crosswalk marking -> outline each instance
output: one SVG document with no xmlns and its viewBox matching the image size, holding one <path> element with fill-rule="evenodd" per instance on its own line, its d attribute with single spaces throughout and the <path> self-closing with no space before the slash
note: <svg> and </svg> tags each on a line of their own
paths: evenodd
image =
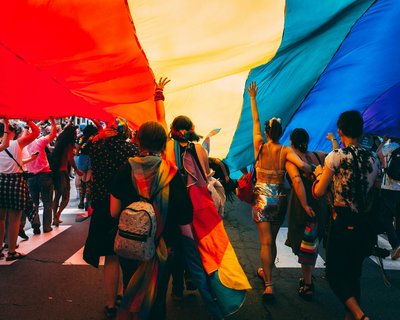
<svg viewBox="0 0 400 320">
<path fill-rule="evenodd" d="M 286 227 L 281 227 L 277 236 L 276 245 L 277 243 L 277 257 L 275 262 L 276 268 L 300 268 L 300 264 L 298 263 L 298 259 L 296 255 L 294 255 L 291 248 L 285 245 L 285 242 L 287 238 L 287 234 L 288 228 Z M 319 254 L 316 263 L 315 268 L 325 268 L 324 261 Z"/>
<path fill-rule="evenodd" d="M 27 254 L 34 250 L 45 243 L 66 230 L 72 226 L 68 225 L 63 225 L 54 228 L 51 232 L 46 233 L 42 233 L 38 235 L 34 235 L 32 228 L 25 232 L 29 237 L 29 241 L 23 241 L 19 242 L 19 246 L 18 251 L 19 252 Z M 0 260 L 0 266 L 5 265 L 10 265 L 19 260 L 8 261 L 4 258 Z M 7 251 L 4 250 L 5 256 L 7 256 Z"/>
<path fill-rule="evenodd" d="M 62 212 L 61 216 L 66 215 L 72 215 L 81 214 L 85 212 L 85 210 L 84 209 L 72 208 L 65 208 Z"/>
<path fill-rule="evenodd" d="M 83 254 L 84 246 L 80 249 L 73 255 L 64 262 L 63 265 L 88 265 L 83 259 Z M 100 257 L 99 265 L 104 265 L 104 257 Z"/>
<path fill-rule="evenodd" d="M 300 268 L 297 258 L 293 253 L 291 248 L 285 245 L 285 243 L 287 236 L 288 227 L 281 227 L 277 237 L 277 258 L 275 264 L 277 268 Z M 18 251 L 28 254 L 29 253 L 69 228 L 71 225 L 62 225 L 47 233 L 43 233 L 39 235 L 33 235 L 33 229 L 26 230 L 26 234 L 30 237 L 28 241 L 20 241 Z M 66 260 L 62 265 L 88 265 L 83 259 L 83 255 L 84 245 L 79 250 Z M 384 268 L 387 270 L 400 270 L 400 259 L 395 261 L 391 260 L 390 257 L 383 259 Z M 381 248 L 391 249 L 391 247 L 387 240 L 383 237 L 379 235 L 378 239 L 378 243 Z M 315 268 L 325 268 L 324 261 L 320 255 L 318 256 Z M 0 260 L 0 266 L 13 264 L 17 260 L 13 261 L 6 261 L 5 258 Z M 99 265 L 104 265 L 104 257 L 100 257 Z M 378 263 L 376 257 L 369 257 L 374 263 Z M 75 212 L 79 209 L 69 209 Z M 7 257 L 7 251 L 4 251 L 4 252 Z M 77 213 L 69 213 L 73 215 Z"/>
<path fill-rule="evenodd" d="M 396 260 L 392 260 L 389 255 L 389 257 L 382 259 L 385 271 L 386 270 L 400 270 L 400 259 Z M 378 236 L 378 244 L 380 248 L 382 248 L 390 250 L 391 249 L 391 245 L 389 243 L 384 237 L 380 236 Z M 376 263 L 377 265 L 378 263 L 378 261 L 376 257 L 371 256 L 370 259 Z"/>
</svg>

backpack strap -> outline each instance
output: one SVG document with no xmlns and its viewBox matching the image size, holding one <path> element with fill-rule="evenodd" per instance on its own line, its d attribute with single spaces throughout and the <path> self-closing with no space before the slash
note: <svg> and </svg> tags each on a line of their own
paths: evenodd
<svg viewBox="0 0 400 320">
<path fill-rule="evenodd" d="M 265 143 L 264 140 L 259 148 L 254 164 L 254 166 L 255 168 L 258 161 L 261 154 L 261 152 Z"/>
<path fill-rule="evenodd" d="M 23 172 L 25 171 L 21 165 L 13 156 L 7 148 L 4 150 L 7 154 L 18 166 L 22 171 Z"/>
</svg>

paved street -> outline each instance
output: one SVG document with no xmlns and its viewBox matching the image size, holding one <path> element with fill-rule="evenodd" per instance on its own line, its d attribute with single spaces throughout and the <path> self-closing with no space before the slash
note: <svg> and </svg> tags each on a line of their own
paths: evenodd
<svg viewBox="0 0 400 320">
<path fill-rule="evenodd" d="M 73 195 L 67 214 L 62 216 L 63 224 L 48 234 L 32 235 L 32 230 L 27 225 L 27 233 L 31 235 L 30 240 L 20 243 L 20 252 L 30 252 L 25 259 L 8 264 L 4 259 L 0 261 L 0 320 L 24 319 L 37 320 L 69 319 L 78 320 L 96 319 L 100 320 L 105 318 L 103 311 L 105 303 L 102 281 L 102 266 L 98 270 L 82 263 L 81 254 L 88 230 L 89 220 L 80 223 L 75 221 L 77 201 Z M 324 253 L 322 249 L 315 274 L 316 296 L 312 303 L 301 300 L 297 295 L 297 287 L 300 270 L 295 258 L 283 243 L 285 238 L 285 225 L 279 235 L 277 267 L 274 272 L 274 279 L 276 295 L 276 302 L 269 304 L 263 304 L 261 299 L 262 283 L 254 274 L 259 263 L 259 254 L 258 235 L 250 217 L 250 207 L 246 204 L 237 201 L 226 206 L 225 225 L 240 261 L 253 287 L 248 293 L 245 303 L 241 310 L 229 318 L 233 320 L 256 319 L 343 319 L 343 308 L 331 292 L 324 277 Z M 385 287 L 376 264 L 368 258 L 364 266 L 364 275 L 362 283 L 362 303 L 367 314 L 373 319 L 400 319 L 400 261 L 387 261 L 387 273 L 391 283 L 391 288 Z M 197 293 L 186 292 L 183 301 L 175 301 L 169 298 L 168 305 L 168 320 L 183 319 L 199 320 L 207 319 L 208 315 Z"/>
</svg>

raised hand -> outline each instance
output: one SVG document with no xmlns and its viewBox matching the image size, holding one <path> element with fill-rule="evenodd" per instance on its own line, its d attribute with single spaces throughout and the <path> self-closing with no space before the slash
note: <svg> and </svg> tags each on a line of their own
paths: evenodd
<svg viewBox="0 0 400 320">
<path fill-rule="evenodd" d="M 166 77 L 164 78 L 162 77 L 160 78 L 158 83 L 156 83 L 156 91 L 163 91 L 164 87 L 172 80 L 170 80 Z"/>
<path fill-rule="evenodd" d="M 331 140 L 336 140 L 336 137 L 334 133 L 330 132 L 329 131 L 326 137 L 328 140 L 333 141 Z"/>
<path fill-rule="evenodd" d="M 247 90 L 249 94 L 250 97 L 254 97 L 255 99 L 258 89 L 258 88 L 256 84 L 257 83 L 253 81 L 247 88 Z"/>
</svg>

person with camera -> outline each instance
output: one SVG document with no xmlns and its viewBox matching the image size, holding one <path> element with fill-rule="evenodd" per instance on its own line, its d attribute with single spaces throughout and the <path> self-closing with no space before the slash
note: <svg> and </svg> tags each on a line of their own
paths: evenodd
<svg viewBox="0 0 400 320">
<path fill-rule="evenodd" d="M 26 164 L 26 168 L 29 173 L 28 184 L 29 189 L 34 205 L 35 215 L 32 224 L 34 234 L 40 234 L 40 227 L 41 225 L 38 213 L 39 204 L 40 198 L 43 203 L 43 232 L 46 233 L 52 231 L 51 222 L 52 224 L 52 214 L 53 192 L 54 187 L 53 184 L 52 174 L 45 149 L 56 137 L 57 131 L 57 127 L 54 118 L 50 116 L 51 130 L 48 135 L 44 135 L 36 139 L 30 144 L 26 148 L 29 154 L 36 154 L 38 158 Z"/>
<path fill-rule="evenodd" d="M 32 130 L 14 140 L 18 128 L 13 124 L 4 125 L 0 123 L 0 137 L 7 133 L 10 140 L 9 147 L 0 152 L 0 238 L 2 242 L 5 234 L 5 222 L 8 215 L 8 244 L 9 248 L 6 260 L 11 261 L 22 258 L 26 255 L 15 251 L 17 242 L 22 212 L 28 205 L 30 200 L 26 178 L 23 174 L 23 153 L 22 149 L 34 141 L 39 136 L 40 130 L 33 121 L 29 120 L 26 125 Z M 5 257 L 1 251 L 0 257 Z"/>
<path fill-rule="evenodd" d="M 361 199 L 366 199 L 369 191 L 375 183 L 379 173 L 379 161 L 375 153 L 360 146 L 358 140 L 363 132 L 363 117 L 358 111 L 352 110 L 341 113 L 337 122 L 338 133 L 344 146 L 329 153 L 325 159 L 324 167 L 318 166 L 314 172 L 316 179 L 313 185 L 313 197 L 322 198 L 330 190 L 332 194 L 334 207 L 331 226 L 328 238 L 326 260 L 326 273 L 327 279 L 334 293 L 346 307 L 345 319 L 369 319 L 360 307 L 360 297 L 361 293 L 360 282 L 363 261 L 370 254 L 377 236 L 368 223 Z"/>
</svg>

